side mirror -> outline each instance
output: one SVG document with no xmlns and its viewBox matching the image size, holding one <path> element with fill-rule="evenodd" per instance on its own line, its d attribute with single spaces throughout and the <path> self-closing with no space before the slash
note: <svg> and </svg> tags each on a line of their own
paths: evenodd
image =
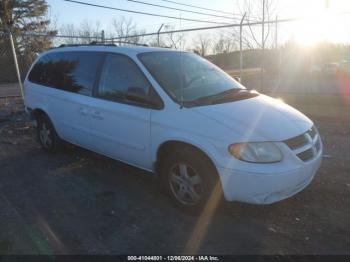
<svg viewBox="0 0 350 262">
<path fill-rule="evenodd" d="M 148 105 L 153 106 L 159 106 L 158 102 L 147 94 L 146 93 L 144 89 L 139 87 L 130 87 L 127 89 L 126 98 L 127 100 L 131 101 Z"/>
<path fill-rule="evenodd" d="M 241 78 L 237 76 L 232 77 L 238 82 L 241 83 Z"/>
</svg>

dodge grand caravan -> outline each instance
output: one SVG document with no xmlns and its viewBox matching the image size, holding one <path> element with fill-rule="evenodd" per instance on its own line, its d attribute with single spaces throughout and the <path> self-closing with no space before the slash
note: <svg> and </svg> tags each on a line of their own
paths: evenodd
<svg viewBox="0 0 350 262">
<path fill-rule="evenodd" d="M 260 204 L 269 204 L 289 197 L 304 189 L 312 180 L 321 163 L 322 143 L 317 130 L 312 121 L 298 111 L 280 101 L 247 89 L 220 69 L 196 54 L 160 48 L 136 47 L 123 47 L 100 45 L 70 46 L 51 49 L 39 56 L 30 69 L 24 83 L 26 110 L 36 122 L 39 141 L 46 151 L 56 151 L 66 141 L 112 158 L 157 174 L 163 188 L 179 207 L 189 210 L 200 210 L 214 194 L 222 194 L 226 200 Z"/>
</svg>

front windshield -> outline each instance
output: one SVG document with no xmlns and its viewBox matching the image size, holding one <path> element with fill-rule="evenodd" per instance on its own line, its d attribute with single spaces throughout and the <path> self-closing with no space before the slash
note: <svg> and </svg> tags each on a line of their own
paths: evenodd
<svg viewBox="0 0 350 262">
<path fill-rule="evenodd" d="M 171 97 L 177 101 L 182 101 L 187 102 L 206 97 L 214 96 L 220 93 L 233 89 L 246 89 L 244 87 L 223 71 L 203 58 L 193 53 L 181 52 L 161 51 L 163 52 L 150 52 L 139 54 L 138 57 L 150 73 L 160 85 Z"/>
</svg>

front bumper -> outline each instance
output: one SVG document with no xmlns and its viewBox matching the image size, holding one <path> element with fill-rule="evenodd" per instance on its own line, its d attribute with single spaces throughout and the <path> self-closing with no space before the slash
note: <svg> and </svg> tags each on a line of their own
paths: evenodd
<svg viewBox="0 0 350 262">
<path fill-rule="evenodd" d="M 302 167 L 285 172 L 267 173 L 248 172 L 224 168 L 218 168 L 223 191 L 226 201 L 236 201 L 257 204 L 270 204 L 290 197 L 303 190 L 313 179 L 321 163 L 322 155 L 322 149 L 317 156 L 313 160 L 306 163 Z"/>
</svg>

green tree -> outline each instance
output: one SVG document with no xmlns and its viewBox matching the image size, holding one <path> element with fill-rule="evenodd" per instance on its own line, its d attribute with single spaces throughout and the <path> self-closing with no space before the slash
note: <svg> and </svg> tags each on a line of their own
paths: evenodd
<svg viewBox="0 0 350 262">
<path fill-rule="evenodd" d="M 0 50 L 3 50 L 0 58 L 3 62 L 0 64 L 4 64 L 4 58 L 11 59 L 10 52 L 9 42 L 6 34 L 9 30 L 13 33 L 15 45 L 21 69 L 25 72 L 32 61 L 36 53 L 40 52 L 50 47 L 51 45 L 52 36 L 56 35 L 56 30 L 50 30 L 50 21 L 47 17 L 48 6 L 45 0 L 0 0 L 0 34 L 4 34 L 0 41 Z M 30 36 L 27 34 L 43 34 L 47 36 Z"/>
</svg>

